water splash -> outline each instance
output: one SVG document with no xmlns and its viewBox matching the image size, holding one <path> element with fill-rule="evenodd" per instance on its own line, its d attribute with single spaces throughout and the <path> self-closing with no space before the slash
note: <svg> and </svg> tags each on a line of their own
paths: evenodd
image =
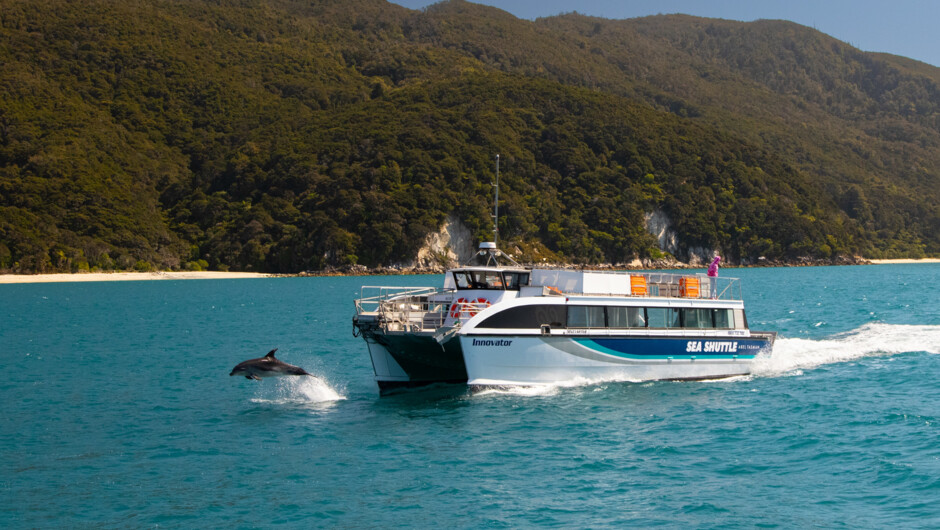
<svg viewBox="0 0 940 530">
<path fill-rule="evenodd" d="M 600 378 L 594 378 L 576 377 L 569 380 L 528 385 L 508 385 L 482 388 L 473 392 L 474 397 L 483 397 L 496 395 L 500 396 L 504 395 L 526 397 L 539 397 L 557 395 L 561 389 L 590 387 L 610 383 L 638 383 L 646 381 L 624 376 L 611 376 Z"/>
<path fill-rule="evenodd" d="M 909 352 L 924 352 L 936 354 L 940 353 L 940 326 L 914 325 L 897 325 L 881 323 L 869 323 L 851 331 L 838 334 L 826 339 L 816 340 L 796 338 L 778 338 L 774 345 L 773 355 L 768 358 L 760 358 L 755 361 L 751 371 L 758 376 L 778 376 L 805 369 L 809 369 L 828 364 L 843 362 L 876 355 L 891 355 Z"/>
<path fill-rule="evenodd" d="M 537 397 L 556 395 L 561 385 L 557 384 L 540 384 L 538 385 L 498 386 L 482 388 L 473 392 L 473 397 L 504 396 Z"/>
<path fill-rule="evenodd" d="M 291 404 L 300 405 L 322 403 L 329 403 L 347 399 L 340 392 L 332 387 L 327 380 L 321 377 L 283 377 L 275 380 L 272 388 L 260 388 L 257 396 L 250 401 L 257 403 L 278 404 Z"/>
<path fill-rule="evenodd" d="M 730 383 L 742 381 L 748 381 L 753 379 L 753 375 L 734 375 L 736 376 L 723 377 L 712 379 L 705 379 L 697 382 L 707 384 L 716 383 Z"/>
</svg>

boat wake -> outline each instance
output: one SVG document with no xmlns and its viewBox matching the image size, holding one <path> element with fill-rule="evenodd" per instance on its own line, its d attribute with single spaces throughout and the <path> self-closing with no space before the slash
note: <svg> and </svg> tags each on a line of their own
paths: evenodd
<svg viewBox="0 0 940 530">
<path fill-rule="evenodd" d="M 285 404 L 302 405 L 314 403 L 328 403 L 347 399 L 341 393 L 329 385 L 327 381 L 320 377 L 285 377 L 276 379 L 274 388 L 259 389 L 259 396 L 250 400 L 255 403 L 274 404 L 284 405 Z"/>
<path fill-rule="evenodd" d="M 610 383 L 640 383 L 645 381 L 625 378 L 590 378 L 578 377 L 570 380 L 532 385 L 511 385 L 488 387 L 481 387 L 473 392 L 473 397 L 500 396 L 509 396 L 532 397 L 552 396 L 565 389 L 598 386 L 593 391 L 601 391 L 605 388 L 599 385 Z"/>
<path fill-rule="evenodd" d="M 801 370 L 815 368 L 823 365 L 849 361 L 872 356 L 890 355 L 912 352 L 923 352 L 940 354 L 940 326 L 918 325 L 897 325 L 881 323 L 869 323 L 854 330 L 838 334 L 825 339 L 778 338 L 775 342 L 772 357 L 755 359 L 752 369 L 753 376 L 768 377 L 784 375 L 799 375 Z"/>
<path fill-rule="evenodd" d="M 561 384 L 541 384 L 532 386 L 514 385 L 487 387 L 476 390 L 471 394 L 475 397 L 500 396 L 520 396 L 525 397 L 548 396 L 555 395 L 562 386 Z"/>
</svg>

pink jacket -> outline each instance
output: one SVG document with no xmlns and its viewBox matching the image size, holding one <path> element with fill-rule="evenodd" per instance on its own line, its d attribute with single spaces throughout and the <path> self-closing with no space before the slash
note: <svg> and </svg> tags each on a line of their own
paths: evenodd
<svg viewBox="0 0 940 530">
<path fill-rule="evenodd" d="M 717 277 L 718 275 L 719 263 L 721 259 L 720 256 L 716 256 L 711 264 L 708 269 L 707 275 L 711 277 Z"/>
</svg>

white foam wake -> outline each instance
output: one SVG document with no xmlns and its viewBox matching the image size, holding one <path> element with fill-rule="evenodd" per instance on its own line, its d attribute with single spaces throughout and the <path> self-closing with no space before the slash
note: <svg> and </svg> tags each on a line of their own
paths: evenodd
<svg viewBox="0 0 940 530">
<path fill-rule="evenodd" d="M 556 394 L 561 385 L 557 384 L 540 384 L 529 386 L 517 386 L 513 385 L 503 386 L 489 387 L 478 390 L 473 393 L 474 397 L 499 396 L 506 395 L 527 397 L 548 396 Z"/>
<path fill-rule="evenodd" d="M 556 395 L 561 389 L 590 387 L 610 383 L 639 383 L 644 381 L 626 377 L 608 376 L 610 377 L 596 378 L 576 377 L 569 380 L 529 385 L 504 385 L 484 388 L 477 390 L 472 394 L 476 397 L 481 397 L 497 395 L 503 395 L 527 397 L 535 397 Z M 593 390 L 602 392 L 603 388 L 598 387 Z"/>
<path fill-rule="evenodd" d="M 859 328 L 824 339 L 778 338 L 775 342 L 772 355 L 768 358 L 758 358 L 752 367 L 752 374 L 759 376 L 773 376 L 834 363 L 844 362 L 870 356 L 896 354 L 910 352 L 940 353 L 940 326 L 916 325 L 898 325 L 879 323 L 869 323 Z"/>
<path fill-rule="evenodd" d="M 331 402 L 347 399 L 341 393 L 329 385 L 327 381 L 320 377 L 281 377 L 272 382 L 276 384 L 271 388 L 260 389 L 261 396 L 251 400 L 256 403 L 293 404 L 305 404 Z M 264 383 L 269 381 L 261 381 Z"/>
</svg>

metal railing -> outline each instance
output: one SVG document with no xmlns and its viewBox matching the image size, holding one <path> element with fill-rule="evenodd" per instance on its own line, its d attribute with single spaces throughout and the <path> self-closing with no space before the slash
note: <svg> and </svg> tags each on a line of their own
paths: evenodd
<svg viewBox="0 0 940 530">
<path fill-rule="evenodd" d="M 427 297 L 439 291 L 439 289 L 432 287 L 404 287 L 382 286 L 362 286 L 360 292 L 360 296 L 355 302 L 357 314 L 379 312 L 381 305 L 394 299 L 399 303 L 405 303 L 405 299 L 420 299 L 423 297 L 426 303 Z"/>
<path fill-rule="evenodd" d="M 648 288 L 648 296 L 657 296 L 683 298 L 698 298 L 705 299 L 712 298 L 726 300 L 742 300 L 741 281 L 737 278 L 721 277 L 709 277 L 705 274 L 698 273 L 694 274 L 685 274 L 652 272 L 650 273 L 631 273 L 635 275 L 640 275 L 646 277 Z M 688 285 L 688 279 L 696 279 L 695 289 Z M 712 286 L 714 281 L 714 290 Z"/>
<path fill-rule="evenodd" d="M 581 293 L 562 290 L 558 293 L 568 295 L 661 297 L 701 299 L 742 300 L 741 282 L 738 278 L 722 277 L 710 277 L 702 273 L 675 273 L 653 272 L 615 271 L 592 271 L 583 271 L 583 273 L 593 275 L 597 274 L 612 275 L 624 277 L 624 291 L 617 293 L 592 293 L 583 288 Z M 630 276 L 639 276 L 645 279 L 646 294 L 633 292 Z M 714 280 L 714 297 L 712 293 L 712 280 Z M 698 282 L 689 282 L 690 278 Z M 556 286 L 546 286 L 552 288 Z"/>
<path fill-rule="evenodd" d="M 384 329 L 395 331 L 424 331 L 436 330 L 442 326 L 450 308 L 450 302 L 445 300 L 435 301 L 430 300 L 430 296 L 442 292 L 438 289 L 430 287 L 410 287 L 362 286 L 359 299 L 355 301 L 357 315 L 374 314 L 378 317 L 376 323 Z"/>
<path fill-rule="evenodd" d="M 491 305 L 491 302 L 483 298 L 470 299 L 448 296 L 454 291 L 444 291 L 429 287 L 408 287 L 362 286 L 360 298 L 355 301 L 357 315 L 371 314 L 377 318 L 371 321 L 386 331 L 434 331 L 444 326 L 449 316 L 453 326 L 457 327 Z M 437 298 L 432 295 L 443 295 Z"/>
</svg>

